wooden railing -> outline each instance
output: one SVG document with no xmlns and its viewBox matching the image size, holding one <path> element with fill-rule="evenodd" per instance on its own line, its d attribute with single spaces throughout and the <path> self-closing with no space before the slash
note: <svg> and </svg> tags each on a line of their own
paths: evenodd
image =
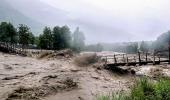
<svg viewBox="0 0 170 100">
<path fill-rule="evenodd" d="M 26 55 L 26 51 L 25 53 L 24 49 L 20 48 L 18 48 L 17 49 L 16 44 L 13 44 L 4 42 L 0 42 L 0 51 L 8 53 L 13 53 L 22 55 Z"/>
<path fill-rule="evenodd" d="M 145 65 L 150 63 L 155 64 L 160 64 L 162 62 L 166 62 L 170 63 L 170 58 L 161 58 L 159 54 L 160 52 L 161 54 L 161 51 L 157 52 L 159 51 L 151 53 L 146 52 L 148 53 L 143 52 L 139 52 L 136 54 L 118 54 L 103 56 L 103 57 L 105 60 L 105 65 L 119 66 L 130 65 Z"/>
<path fill-rule="evenodd" d="M 51 53 L 55 51 L 53 50 L 47 50 L 33 49 L 25 49 L 21 48 L 21 45 L 7 43 L 5 42 L 0 42 L 0 50 L 1 52 L 10 53 L 18 54 L 24 56 L 28 55 L 33 57 L 37 57 L 38 56 L 43 52 L 47 52 Z"/>
</svg>

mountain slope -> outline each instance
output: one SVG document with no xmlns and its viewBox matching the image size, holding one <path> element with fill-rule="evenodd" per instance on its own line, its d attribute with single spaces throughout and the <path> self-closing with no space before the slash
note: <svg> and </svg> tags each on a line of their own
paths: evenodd
<svg viewBox="0 0 170 100">
<path fill-rule="evenodd" d="M 31 30 L 34 34 L 38 34 L 42 31 L 43 25 L 40 23 L 24 15 L 13 8 L 9 5 L 6 1 L 2 0 L 0 4 L 0 22 L 5 21 L 13 23 L 15 26 L 18 26 L 18 24 L 24 24 L 28 25 L 31 29 Z"/>
</svg>

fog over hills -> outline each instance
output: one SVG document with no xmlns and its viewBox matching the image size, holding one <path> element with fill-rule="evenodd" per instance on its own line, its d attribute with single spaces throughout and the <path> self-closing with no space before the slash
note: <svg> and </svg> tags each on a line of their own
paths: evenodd
<svg viewBox="0 0 170 100">
<path fill-rule="evenodd" d="M 5 21 L 13 23 L 17 28 L 18 24 L 25 24 L 29 26 L 34 33 L 35 34 L 39 34 L 41 32 L 43 25 L 42 23 L 38 22 L 35 20 L 21 13 L 12 7 L 9 3 L 4 0 L 1 0 L 0 7 L 0 21 Z"/>
<path fill-rule="evenodd" d="M 1 0 L 0 7 L 0 21 L 10 21 L 16 25 L 21 23 L 26 24 L 31 27 L 32 31 L 36 34 L 40 34 L 44 26 L 48 26 L 52 27 L 57 25 L 61 26 L 64 25 L 68 25 L 73 32 L 78 25 L 81 31 L 83 31 L 86 37 L 86 43 L 90 44 L 91 43 L 104 42 L 108 43 L 117 42 L 129 42 L 147 40 L 147 41 L 154 40 L 162 33 L 163 33 L 170 29 L 170 24 L 168 23 L 170 16 L 169 5 L 170 1 L 166 0 L 135 0 L 123 1 L 125 0 L 99 0 L 101 1 L 93 0 L 74 0 L 70 1 L 66 0 L 9 0 Z"/>
</svg>

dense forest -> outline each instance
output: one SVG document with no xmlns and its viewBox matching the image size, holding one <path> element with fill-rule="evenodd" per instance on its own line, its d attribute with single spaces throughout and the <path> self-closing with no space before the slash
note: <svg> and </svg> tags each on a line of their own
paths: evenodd
<svg viewBox="0 0 170 100">
<path fill-rule="evenodd" d="M 9 22 L 1 22 L 0 25 L 0 41 L 3 42 L 8 42 L 8 43 L 21 45 L 22 48 L 32 48 L 52 50 L 58 50 L 62 49 L 69 48 L 75 51 L 79 52 L 84 50 L 87 51 L 92 51 L 99 52 L 105 50 L 109 50 L 117 52 L 133 53 L 137 53 L 139 51 L 147 52 L 151 52 L 154 50 L 167 50 L 169 46 L 170 38 L 170 31 L 164 33 L 157 38 L 157 40 L 153 41 L 130 42 L 122 43 L 115 43 L 111 44 L 101 43 L 86 45 L 85 44 L 85 36 L 83 32 L 82 33 L 78 27 L 77 27 L 74 32 L 71 32 L 69 27 L 67 26 L 56 26 L 52 28 L 50 27 L 44 27 L 43 32 L 38 36 L 34 36 L 30 29 L 27 25 L 21 24 L 16 28 L 15 29 L 14 25 Z"/>
<path fill-rule="evenodd" d="M 61 26 L 55 26 L 54 28 L 46 27 L 44 28 L 43 33 L 38 36 L 34 36 L 30 29 L 27 25 L 20 24 L 19 27 L 15 28 L 11 23 L 5 22 L 1 22 L 0 27 L 0 41 L 3 42 L 7 42 L 13 44 L 18 44 L 22 46 L 24 48 L 29 48 L 30 46 L 33 47 L 33 46 L 38 49 L 58 50 L 62 49 L 69 48 L 73 49 L 74 51 L 78 51 L 78 52 L 84 49 L 85 43 L 84 44 L 85 38 L 84 33 L 80 31 L 78 27 L 72 34 L 69 27 L 68 26 L 64 26 L 60 27 Z"/>
</svg>

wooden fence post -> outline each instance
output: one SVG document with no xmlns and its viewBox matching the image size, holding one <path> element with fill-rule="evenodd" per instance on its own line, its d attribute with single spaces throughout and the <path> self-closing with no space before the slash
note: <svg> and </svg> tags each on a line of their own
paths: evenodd
<svg viewBox="0 0 170 100">
<path fill-rule="evenodd" d="M 170 65 L 170 39 L 169 39 L 168 43 L 169 41 L 168 45 L 169 44 L 168 48 L 169 50 L 169 62 L 168 62 Z M 169 37 L 170 37 L 170 33 L 168 32 Z"/>
<path fill-rule="evenodd" d="M 153 63 L 155 66 L 155 51 L 154 49 L 153 58 Z"/>
<path fill-rule="evenodd" d="M 170 63 L 170 43 L 169 45 L 169 65 Z"/>
<path fill-rule="evenodd" d="M 123 54 L 123 60 L 125 64 L 125 59 L 124 55 L 126 54 Z"/>
<path fill-rule="evenodd" d="M 138 50 L 139 61 L 139 65 L 141 65 L 141 63 L 140 52 Z"/>
<path fill-rule="evenodd" d="M 128 56 L 127 59 L 127 65 L 129 61 L 128 60 Z"/>
<path fill-rule="evenodd" d="M 107 65 L 107 57 L 106 55 L 105 65 Z"/>
<path fill-rule="evenodd" d="M 114 53 L 114 62 L 117 63 L 116 57 Z"/>
<path fill-rule="evenodd" d="M 147 51 L 146 53 L 146 64 L 147 62 Z"/>
<path fill-rule="evenodd" d="M 136 62 L 136 57 L 134 55 L 134 62 Z"/>
</svg>

